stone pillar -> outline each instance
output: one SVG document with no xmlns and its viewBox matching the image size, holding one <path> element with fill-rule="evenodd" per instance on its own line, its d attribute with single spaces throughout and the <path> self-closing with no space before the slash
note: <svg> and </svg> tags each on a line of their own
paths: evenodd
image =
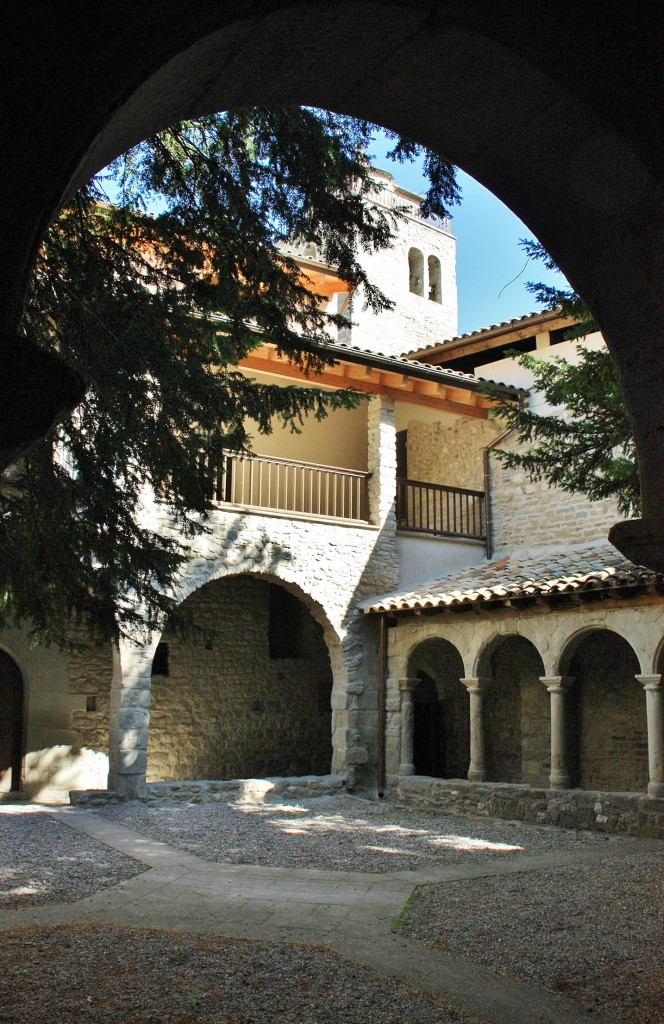
<svg viewBox="0 0 664 1024">
<path fill-rule="evenodd" d="M 468 774 L 468 781 L 484 781 L 486 777 L 484 725 L 483 714 L 483 690 L 488 682 L 489 678 L 476 677 L 474 678 L 464 678 L 459 681 L 468 689 L 470 704 L 470 763 Z"/>
<path fill-rule="evenodd" d="M 129 799 L 141 798 L 147 795 L 146 772 L 152 659 L 154 654 L 155 646 L 139 647 L 123 641 L 113 651 L 113 674 L 111 687 L 109 737 L 109 767 L 108 788 Z"/>
<path fill-rule="evenodd" d="M 414 714 L 413 693 L 419 681 L 417 678 L 406 678 L 399 681 L 401 696 L 401 762 L 399 766 L 399 775 L 415 775 L 415 767 L 413 762 L 414 752 Z"/>
<path fill-rule="evenodd" d="M 551 754 L 551 772 L 549 778 L 550 788 L 555 789 L 570 788 L 570 773 L 568 759 L 566 728 L 566 692 L 574 681 L 574 677 L 562 676 L 551 677 L 540 677 L 540 681 L 545 685 L 550 695 L 550 732 Z"/>
<path fill-rule="evenodd" d="M 369 512 L 371 522 L 382 527 L 388 525 L 393 532 L 396 526 L 395 507 L 396 479 L 396 425 L 394 402 L 391 398 L 372 396 L 368 405 L 368 468 L 371 474 L 368 481 Z"/>
<path fill-rule="evenodd" d="M 646 704 L 649 772 L 648 795 L 654 798 L 664 798 L 664 694 L 662 686 L 662 677 L 659 673 L 651 675 L 636 675 L 635 679 L 643 685 L 646 697 Z"/>
</svg>

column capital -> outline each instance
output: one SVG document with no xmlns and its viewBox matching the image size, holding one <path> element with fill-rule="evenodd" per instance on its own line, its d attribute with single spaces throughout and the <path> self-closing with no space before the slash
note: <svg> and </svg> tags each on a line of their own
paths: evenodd
<svg viewBox="0 0 664 1024">
<path fill-rule="evenodd" d="M 491 677 L 466 677 L 459 680 L 462 685 L 465 686 L 469 693 L 472 692 L 480 692 L 484 690 L 491 681 Z"/>
<path fill-rule="evenodd" d="M 564 676 L 547 676 L 539 677 L 540 682 L 545 685 L 549 693 L 565 691 L 574 683 L 576 677 L 572 676 Z"/>
<path fill-rule="evenodd" d="M 405 678 L 399 679 L 399 687 L 402 692 L 413 692 L 417 686 L 420 681 L 417 677 L 409 677 Z"/>
<path fill-rule="evenodd" d="M 645 690 L 662 690 L 662 674 L 636 674 L 635 679 L 642 684 Z"/>
</svg>

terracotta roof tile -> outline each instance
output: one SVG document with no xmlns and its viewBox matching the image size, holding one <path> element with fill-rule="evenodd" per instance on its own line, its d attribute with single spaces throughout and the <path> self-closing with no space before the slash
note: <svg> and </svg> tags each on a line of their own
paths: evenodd
<svg viewBox="0 0 664 1024">
<path fill-rule="evenodd" d="M 539 596 L 553 597 L 576 592 L 604 592 L 623 588 L 658 584 L 664 587 L 664 575 L 630 562 L 604 539 L 593 544 L 559 549 L 519 550 L 491 562 L 487 561 L 409 591 L 395 592 L 363 602 L 363 612 L 369 613 L 448 608 L 487 603 L 500 603 L 507 600 Z"/>
</svg>

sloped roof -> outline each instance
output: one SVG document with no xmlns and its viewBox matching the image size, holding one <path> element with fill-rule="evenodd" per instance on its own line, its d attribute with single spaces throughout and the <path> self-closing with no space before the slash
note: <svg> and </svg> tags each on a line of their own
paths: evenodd
<svg viewBox="0 0 664 1024">
<path fill-rule="evenodd" d="M 530 327 L 543 326 L 549 322 L 563 318 L 571 321 L 572 317 L 564 317 L 560 310 L 540 310 L 511 319 L 448 338 L 429 346 L 414 349 L 403 354 L 407 358 L 417 358 L 425 360 L 430 356 L 437 356 L 443 354 L 445 350 L 453 347 L 457 348 L 462 342 L 468 342 L 492 335 L 503 335 L 515 330 Z"/>
<path fill-rule="evenodd" d="M 409 376 L 419 376 L 424 379 L 445 382 L 449 384 L 474 390 L 489 385 L 512 396 L 528 393 L 526 389 L 472 374 L 448 368 L 439 367 L 401 356 L 395 356 L 338 342 L 325 342 L 313 346 L 323 351 L 333 353 L 340 359 L 347 361 L 356 361 L 366 365 L 383 365 L 383 368 Z"/>
<path fill-rule="evenodd" d="M 365 613 L 458 609 L 468 606 L 478 607 L 537 597 L 546 598 L 575 594 L 586 596 L 610 592 L 617 594 L 624 589 L 648 586 L 664 591 L 664 575 L 630 562 L 606 540 L 594 543 L 560 549 L 521 550 L 474 566 L 409 591 L 397 592 L 365 601 L 361 607 Z"/>
</svg>

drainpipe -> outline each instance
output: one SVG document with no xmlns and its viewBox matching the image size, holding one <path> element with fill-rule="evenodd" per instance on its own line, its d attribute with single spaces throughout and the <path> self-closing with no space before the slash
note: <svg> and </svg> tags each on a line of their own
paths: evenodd
<svg viewBox="0 0 664 1024">
<path fill-rule="evenodd" d="M 385 614 L 381 614 L 379 621 L 379 677 L 378 700 L 378 738 L 377 761 L 377 787 L 379 799 L 385 796 L 385 755 L 386 733 L 386 686 L 387 664 L 387 620 Z"/>
<path fill-rule="evenodd" d="M 486 446 L 483 451 L 483 466 L 485 517 L 486 541 L 486 555 L 489 560 L 493 554 L 492 537 L 492 521 L 490 491 L 490 480 L 489 463 L 490 451 L 493 449 L 511 434 L 515 428 L 508 428 L 503 431 Z M 524 396 L 520 394 L 518 395 L 519 410 L 523 410 L 524 406 Z"/>
</svg>

